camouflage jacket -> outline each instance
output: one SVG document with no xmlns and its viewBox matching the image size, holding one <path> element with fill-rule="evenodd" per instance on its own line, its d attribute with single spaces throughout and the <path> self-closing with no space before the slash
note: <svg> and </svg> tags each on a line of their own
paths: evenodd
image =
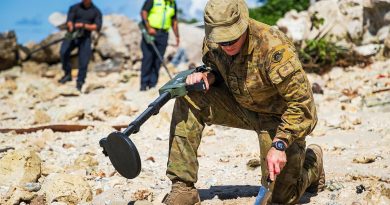
<svg viewBox="0 0 390 205">
<path fill-rule="evenodd" d="M 205 40 L 203 46 L 203 61 L 205 65 L 217 70 L 221 75 L 225 84 L 233 94 L 237 102 L 244 107 L 252 111 L 265 115 L 277 116 L 280 122 L 275 136 L 284 140 L 290 144 L 298 138 L 302 139 L 314 129 L 317 121 L 316 110 L 313 98 L 311 87 L 297 55 L 293 44 L 282 32 L 277 29 L 251 19 L 250 20 L 248 31 L 248 36 L 239 54 L 233 57 L 228 55 L 216 44 Z"/>
</svg>

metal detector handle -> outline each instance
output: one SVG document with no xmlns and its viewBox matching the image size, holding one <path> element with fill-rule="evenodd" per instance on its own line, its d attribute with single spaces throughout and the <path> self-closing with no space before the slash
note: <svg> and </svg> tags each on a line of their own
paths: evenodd
<svg viewBox="0 0 390 205">
<path fill-rule="evenodd" d="M 190 85 L 186 85 L 186 89 L 188 92 L 193 91 L 206 91 L 206 85 L 204 81 L 202 79 L 201 82 Z"/>
<path fill-rule="evenodd" d="M 139 26 L 140 29 L 142 34 L 143 34 L 145 41 L 149 44 L 153 43 L 155 39 L 155 37 L 149 34 L 147 30 L 146 29 L 145 24 L 144 26 L 143 22 L 139 22 L 138 26 Z"/>
<path fill-rule="evenodd" d="M 83 37 L 85 34 L 86 30 L 83 28 L 79 28 L 77 29 L 76 29 L 71 32 L 67 32 L 65 35 L 65 39 L 72 40 Z"/>
</svg>

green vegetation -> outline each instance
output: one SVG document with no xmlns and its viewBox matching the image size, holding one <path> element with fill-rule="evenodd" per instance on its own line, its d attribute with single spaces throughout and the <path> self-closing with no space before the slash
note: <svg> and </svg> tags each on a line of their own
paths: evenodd
<svg viewBox="0 0 390 205">
<path fill-rule="evenodd" d="M 179 22 L 182 23 L 191 24 L 196 23 L 199 21 L 195 18 L 189 19 L 180 19 L 179 17 Z"/>
<path fill-rule="evenodd" d="M 317 16 L 318 12 L 316 11 L 311 17 L 312 27 L 317 28 L 315 29 L 319 29 L 321 25 L 323 25 L 325 20 L 324 18 L 320 18 Z"/>
<path fill-rule="evenodd" d="M 268 0 L 266 4 L 264 6 L 256 8 L 250 9 L 249 8 L 249 13 L 250 17 L 255 19 L 258 21 L 271 25 L 275 25 L 278 19 L 283 17 L 285 13 L 293 9 L 297 10 L 298 12 L 303 10 L 307 10 L 309 8 L 310 4 L 309 0 Z"/>
<path fill-rule="evenodd" d="M 305 40 L 306 46 L 302 49 L 300 49 L 299 53 L 300 59 L 306 71 L 310 72 L 321 73 L 325 72 L 329 69 L 339 64 L 340 60 L 344 58 L 347 54 L 348 50 L 331 42 L 324 39 L 317 40 Z"/>
<path fill-rule="evenodd" d="M 340 46 L 336 45 L 337 44 L 323 38 L 321 39 L 307 40 L 304 42 L 297 42 L 296 48 L 299 50 L 299 57 L 302 63 L 304 69 L 308 72 L 312 72 L 322 74 L 330 70 L 332 67 L 337 66 L 345 67 L 353 65 L 359 65 L 363 66 L 371 63 L 371 60 Z M 249 14 L 251 18 L 269 25 L 275 25 L 278 19 L 282 18 L 285 13 L 293 9 L 297 10 L 298 12 L 309 9 L 310 4 L 310 0 L 268 0 L 264 6 L 256 8 L 249 9 Z M 326 19 L 319 17 L 317 12 L 311 15 L 312 28 L 319 29 L 324 23 Z"/>
<path fill-rule="evenodd" d="M 185 15 L 182 14 L 184 13 L 182 9 L 179 8 L 177 12 L 178 12 L 178 20 L 180 23 L 184 23 L 189 24 L 196 23 L 199 21 L 195 18 L 187 19 L 181 17 Z"/>
</svg>

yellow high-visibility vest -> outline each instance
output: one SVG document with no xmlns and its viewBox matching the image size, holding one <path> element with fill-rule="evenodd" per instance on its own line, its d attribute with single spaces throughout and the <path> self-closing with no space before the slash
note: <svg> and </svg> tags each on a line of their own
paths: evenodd
<svg viewBox="0 0 390 205">
<path fill-rule="evenodd" d="M 171 27 L 172 22 L 172 18 L 175 14 L 175 1 L 159 0 L 154 0 L 152 9 L 149 11 L 148 16 L 148 21 L 150 26 L 154 28 L 160 29 L 167 30 Z"/>
</svg>

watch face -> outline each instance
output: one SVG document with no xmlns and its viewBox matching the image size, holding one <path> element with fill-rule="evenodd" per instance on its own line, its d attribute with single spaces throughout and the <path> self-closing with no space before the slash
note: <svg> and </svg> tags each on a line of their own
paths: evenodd
<svg viewBox="0 0 390 205">
<path fill-rule="evenodd" d="M 285 146 L 283 142 L 281 141 L 277 141 L 275 144 L 276 148 L 279 150 L 284 150 L 285 148 Z"/>
</svg>

